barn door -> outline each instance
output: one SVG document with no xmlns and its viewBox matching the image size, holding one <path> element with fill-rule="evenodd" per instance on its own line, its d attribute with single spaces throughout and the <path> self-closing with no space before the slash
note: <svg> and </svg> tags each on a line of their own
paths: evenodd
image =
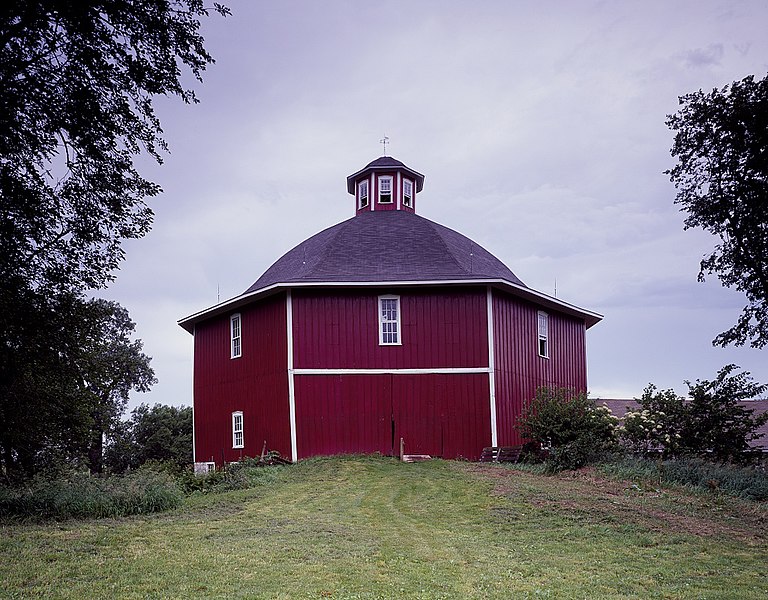
<svg viewBox="0 0 768 600">
<path fill-rule="evenodd" d="M 438 457 L 443 456 L 444 438 L 443 412 L 441 408 L 441 400 L 443 383 L 437 375 L 393 375 L 391 387 L 392 392 L 393 436 L 393 454 L 399 453 L 400 438 L 404 440 L 405 454 L 427 454 Z"/>
</svg>

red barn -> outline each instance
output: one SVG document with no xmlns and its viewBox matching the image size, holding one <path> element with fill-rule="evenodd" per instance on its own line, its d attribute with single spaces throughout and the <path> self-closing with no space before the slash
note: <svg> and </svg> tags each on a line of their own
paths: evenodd
<svg viewBox="0 0 768 600">
<path fill-rule="evenodd" d="M 355 216 L 307 239 L 276 261 L 244 294 L 180 320 L 180 325 L 194 335 L 194 461 L 218 464 L 260 454 L 264 445 L 295 461 L 309 456 L 342 453 L 398 454 L 402 437 L 407 453 L 476 460 L 485 446 L 517 445 L 522 441 L 514 426 L 524 404 L 539 386 L 564 386 L 586 390 L 585 333 L 601 316 L 526 287 L 502 262 L 469 238 L 416 214 L 417 195 L 423 188 L 424 176 L 386 155 L 347 178 L 347 191 L 355 197 Z"/>
</svg>

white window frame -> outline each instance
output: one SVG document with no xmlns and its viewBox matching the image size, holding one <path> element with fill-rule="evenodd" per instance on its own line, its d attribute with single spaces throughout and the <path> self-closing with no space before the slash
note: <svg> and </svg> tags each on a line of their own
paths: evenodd
<svg viewBox="0 0 768 600">
<path fill-rule="evenodd" d="M 240 313 L 236 313 L 230 316 L 230 338 L 231 342 L 230 346 L 231 352 L 231 359 L 242 357 L 242 321 Z"/>
<path fill-rule="evenodd" d="M 537 349 L 539 357 L 550 358 L 549 345 L 549 314 L 543 311 L 537 311 L 537 328 L 538 332 L 537 339 Z"/>
<path fill-rule="evenodd" d="M 403 179 L 403 205 L 409 208 L 413 207 L 413 191 L 414 187 L 413 185 L 413 181 L 408 179 Z"/>
<path fill-rule="evenodd" d="M 358 209 L 366 208 L 369 204 L 369 185 L 368 180 L 363 180 L 357 183 L 358 189 Z"/>
<path fill-rule="evenodd" d="M 393 204 L 393 176 L 382 176 L 384 175 L 378 177 L 378 202 L 381 204 Z M 389 192 L 389 200 L 383 200 L 382 186 L 383 182 L 388 182 Z"/>
<path fill-rule="evenodd" d="M 244 419 L 242 411 L 236 411 L 232 413 L 232 441 L 234 449 L 244 448 Z"/>
<path fill-rule="evenodd" d="M 379 345 L 396 346 L 402 345 L 401 314 L 401 309 L 400 296 L 394 295 L 383 295 L 378 297 L 378 323 Z M 395 316 L 394 320 L 388 313 L 393 309 L 384 306 L 392 306 L 390 302 L 394 302 L 394 308 Z"/>
</svg>

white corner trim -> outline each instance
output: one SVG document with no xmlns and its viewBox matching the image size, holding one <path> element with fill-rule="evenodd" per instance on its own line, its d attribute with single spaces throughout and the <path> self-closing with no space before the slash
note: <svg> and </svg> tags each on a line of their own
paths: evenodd
<svg viewBox="0 0 768 600">
<path fill-rule="evenodd" d="M 193 372 L 192 379 L 192 440 L 193 460 L 193 464 L 197 462 L 196 453 L 196 441 L 195 418 L 195 392 L 194 394 L 195 386 L 194 384 L 195 380 L 194 358 L 195 352 L 195 328 L 193 325 L 193 334 L 192 357 Z"/>
<path fill-rule="evenodd" d="M 494 341 L 493 301 L 492 289 L 489 285 L 487 288 L 487 319 L 488 341 L 488 363 L 490 407 L 491 445 L 495 447 L 498 446 L 495 383 L 495 364 Z"/>
<path fill-rule="evenodd" d="M 401 191 L 402 179 L 400 171 L 398 171 L 397 174 L 396 186 L 397 192 L 396 209 L 401 211 Z"/>
<path fill-rule="evenodd" d="M 287 364 L 289 407 L 290 430 L 291 444 L 291 462 L 297 462 L 297 439 L 296 418 L 295 399 L 294 376 L 293 326 L 292 309 L 292 299 L 291 290 L 288 288 L 286 296 L 286 323 L 287 345 Z"/>
<path fill-rule="evenodd" d="M 372 172 L 370 176 L 369 191 L 369 200 L 370 210 L 373 211 L 375 210 L 375 206 L 378 196 L 378 189 L 374 187 L 375 176 Z M 374 196 L 374 190 L 376 190 L 376 194 Z"/>
</svg>

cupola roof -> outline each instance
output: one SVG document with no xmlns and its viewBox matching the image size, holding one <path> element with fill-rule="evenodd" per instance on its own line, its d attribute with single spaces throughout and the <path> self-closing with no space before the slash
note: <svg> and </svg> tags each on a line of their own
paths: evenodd
<svg viewBox="0 0 768 600">
<path fill-rule="evenodd" d="M 410 168 L 400 161 L 389 156 L 382 156 L 371 162 L 362 169 L 347 177 L 347 187 L 348 193 L 353 194 L 355 191 L 355 183 L 372 172 L 383 171 L 399 171 L 408 176 L 414 179 L 417 193 L 423 191 L 424 175 Z"/>
</svg>

